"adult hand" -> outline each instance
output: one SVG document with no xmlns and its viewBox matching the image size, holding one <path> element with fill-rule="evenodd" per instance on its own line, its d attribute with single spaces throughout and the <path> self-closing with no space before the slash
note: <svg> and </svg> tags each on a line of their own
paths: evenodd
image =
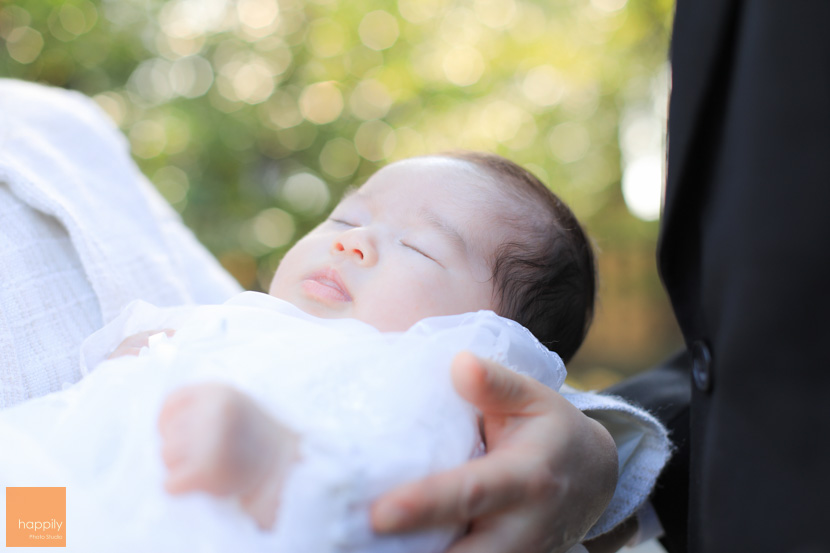
<svg viewBox="0 0 830 553">
<path fill-rule="evenodd" d="M 469 524 L 469 532 L 455 543 L 446 553 L 563 553 L 580 541 L 601 514 L 613 495 L 618 471 L 615 443 L 603 426 L 584 415 L 560 395 L 529 377 L 515 373 L 493 362 L 482 360 L 464 351 L 454 359 L 451 371 L 454 385 L 459 394 L 480 409 L 487 454 L 455 469 L 402 486 L 382 496 L 372 505 L 371 518 L 374 531 L 381 533 L 395 533 L 448 524 Z"/>
<path fill-rule="evenodd" d="M 612 530 L 585 543 L 585 546 L 589 553 L 614 553 L 626 546 L 633 537 L 637 534 L 638 528 L 637 517 L 633 516 L 618 525 Z"/>
</svg>

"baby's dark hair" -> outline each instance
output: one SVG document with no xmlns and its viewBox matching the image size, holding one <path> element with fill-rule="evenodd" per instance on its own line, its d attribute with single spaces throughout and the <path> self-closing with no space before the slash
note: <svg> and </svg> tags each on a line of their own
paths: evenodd
<svg viewBox="0 0 830 553">
<path fill-rule="evenodd" d="M 597 278 L 593 248 L 584 230 L 568 206 L 531 173 L 515 163 L 498 155 L 482 152 L 452 151 L 440 155 L 469 162 L 494 177 L 500 186 L 499 190 L 524 205 L 534 207 L 511 222 L 517 232 L 497 249 L 491 264 L 497 310 L 500 315 L 518 322 L 530 330 L 538 340 L 568 362 L 582 344 L 593 317 Z"/>
</svg>

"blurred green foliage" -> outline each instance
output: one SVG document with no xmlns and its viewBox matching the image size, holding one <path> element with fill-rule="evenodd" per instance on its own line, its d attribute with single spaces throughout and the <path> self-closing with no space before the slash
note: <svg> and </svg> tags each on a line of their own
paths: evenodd
<svg viewBox="0 0 830 553">
<path fill-rule="evenodd" d="M 678 342 L 652 263 L 658 222 L 635 218 L 638 184 L 651 176 L 651 201 L 642 187 L 639 201 L 651 202 L 653 212 L 639 215 L 653 220 L 668 75 L 666 60 L 673 4 L 668 0 L 263 0 L 16 0 L 0 2 L 0 74 L 79 90 L 95 98 L 129 137 L 138 164 L 197 234 L 246 288 L 265 289 L 280 258 L 296 239 L 317 224 L 349 185 L 358 184 L 388 161 L 447 149 L 466 148 L 498 152 L 532 169 L 574 208 L 598 243 L 603 283 L 596 329 L 576 364 L 625 370 L 653 361 Z M 625 197 L 621 185 L 627 166 L 632 168 Z"/>
</svg>

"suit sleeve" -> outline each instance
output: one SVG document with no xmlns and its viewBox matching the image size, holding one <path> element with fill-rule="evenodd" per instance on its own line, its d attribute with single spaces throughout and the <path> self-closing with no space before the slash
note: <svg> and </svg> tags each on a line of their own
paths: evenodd
<svg viewBox="0 0 830 553">
<path fill-rule="evenodd" d="M 650 498 L 665 533 L 660 540 L 669 553 L 683 553 L 687 551 L 689 480 L 690 405 L 691 395 L 691 357 L 684 351 L 677 354 L 660 365 L 644 373 L 626 380 L 606 390 L 605 393 L 616 395 L 642 407 L 651 413 L 666 426 L 676 449 L 673 456 L 660 476 Z"/>
</svg>

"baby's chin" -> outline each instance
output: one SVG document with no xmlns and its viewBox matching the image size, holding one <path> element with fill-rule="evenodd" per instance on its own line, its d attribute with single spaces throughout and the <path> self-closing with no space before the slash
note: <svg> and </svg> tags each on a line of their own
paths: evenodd
<svg viewBox="0 0 830 553">
<path fill-rule="evenodd" d="M 352 301 L 334 306 L 301 295 L 295 296 L 280 291 L 272 285 L 269 295 L 288 302 L 308 314 L 323 319 L 353 319 L 369 325 L 382 332 L 404 332 L 423 319 L 437 316 L 448 315 L 448 313 L 437 313 L 433 314 L 409 315 L 399 312 L 388 313 L 384 312 L 379 313 L 375 311 L 368 312 L 358 309 Z"/>
<path fill-rule="evenodd" d="M 327 319 L 333 319 L 354 318 L 348 309 L 341 308 L 339 309 L 334 309 L 329 306 L 317 301 L 302 297 L 296 298 L 292 298 L 279 295 L 274 296 L 285 300 L 307 313 L 316 317 Z"/>
<path fill-rule="evenodd" d="M 426 318 L 434 315 L 418 316 L 404 316 L 400 313 L 395 313 L 391 315 L 386 313 L 361 313 L 358 311 L 350 317 L 374 327 L 381 332 L 406 332 L 414 325 Z"/>
<path fill-rule="evenodd" d="M 325 303 L 305 296 L 301 294 L 295 295 L 277 291 L 272 287 L 268 294 L 272 296 L 287 302 L 293 305 L 302 311 L 312 316 L 324 319 L 355 319 L 375 327 L 370 321 L 364 320 L 353 313 L 351 302 L 346 303 L 342 303 L 334 307 Z"/>
</svg>

